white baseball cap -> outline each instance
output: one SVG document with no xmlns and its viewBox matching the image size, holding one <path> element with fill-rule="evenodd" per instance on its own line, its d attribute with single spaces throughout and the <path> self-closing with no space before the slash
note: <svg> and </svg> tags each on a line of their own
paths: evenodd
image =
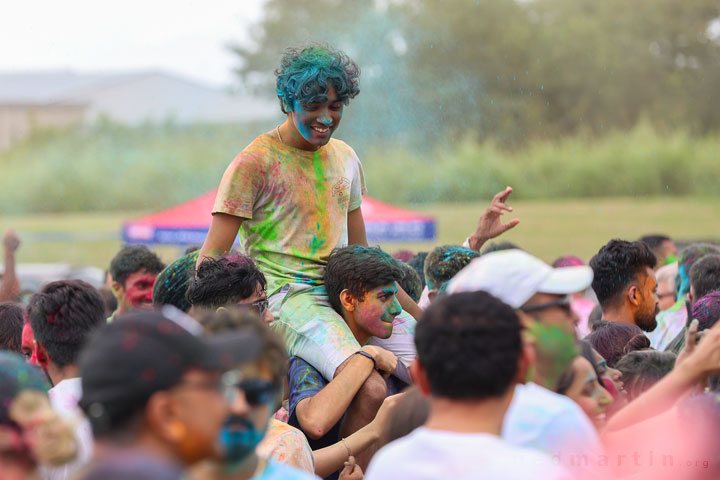
<svg viewBox="0 0 720 480">
<path fill-rule="evenodd" d="M 495 296 L 514 308 L 521 308 L 535 293 L 566 294 L 580 292 L 588 288 L 592 282 L 593 272 L 589 266 L 582 266 L 553 268 L 537 258 L 520 249 L 513 249 L 488 253 L 473 260 L 450 281 L 446 290 L 448 294 L 475 291 L 485 291 Z"/>
</svg>

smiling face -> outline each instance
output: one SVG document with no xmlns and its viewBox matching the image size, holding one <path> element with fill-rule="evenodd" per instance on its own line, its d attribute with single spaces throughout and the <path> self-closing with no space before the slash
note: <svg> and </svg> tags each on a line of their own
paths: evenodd
<svg viewBox="0 0 720 480">
<path fill-rule="evenodd" d="M 293 110 L 289 115 L 291 119 L 291 123 L 302 138 L 301 144 L 301 148 L 307 150 L 316 150 L 328 143 L 333 133 L 337 128 L 342 117 L 343 109 L 344 105 L 339 99 L 333 86 L 329 84 L 327 92 L 327 101 L 320 103 L 301 104 L 297 99 L 293 104 Z"/>
<path fill-rule="evenodd" d="M 151 273 L 145 270 L 141 270 L 132 274 L 126 279 L 124 287 L 116 282 L 113 285 L 113 291 L 118 301 L 118 312 L 123 313 L 130 310 L 139 309 L 152 309 L 152 293 L 157 274 Z"/>
<path fill-rule="evenodd" d="M 606 389 L 601 385 L 591 364 L 587 359 L 581 356 L 577 356 L 573 362 L 572 366 L 574 375 L 572 382 L 565 394 L 578 404 L 595 425 L 598 429 L 604 426 L 606 419 L 606 410 L 608 406 L 612 401 L 612 398 Z"/>
<path fill-rule="evenodd" d="M 373 289 L 365 293 L 364 297 L 361 301 L 355 300 L 353 315 L 354 324 L 351 328 L 357 339 L 361 344 L 365 343 L 369 337 L 388 338 L 392 333 L 394 319 L 401 313 L 402 309 L 396 295 L 398 291 L 397 285 L 393 283 Z"/>
</svg>

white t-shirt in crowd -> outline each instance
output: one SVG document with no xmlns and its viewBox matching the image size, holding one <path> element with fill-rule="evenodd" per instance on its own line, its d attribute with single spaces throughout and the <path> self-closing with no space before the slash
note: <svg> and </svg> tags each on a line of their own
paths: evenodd
<svg viewBox="0 0 720 480">
<path fill-rule="evenodd" d="M 596 430 L 588 417 L 575 402 L 565 396 L 558 394 L 531 382 L 526 384 L 516 386 L 513 399 L 503 421 L 502 438 L 512 445 L 540 450 L 552 456 L 554 460 L 570 468 L 587 466 L 584 461 L 586 457 L 589 464 L 596 463 L 605 453 Z"/>
<path fill-rule="evenodd" d="M 54 480 L 71 479 L 76 472 L 90 461 L 93 451 L 93 437 L 91 427 L 89 422 L 77 405 L 82 395 L 81 377 L 62 380 L 48 392 L 52 408 L 65 420 L 73 426 L 78 444 L 78 456 L 74 461 L 60 467 L 47 469 L 43 477 Z"/>
<path fill-rule="evenodd" d="M 533 450 L 510 445 L 497 436 L 485 433 L 460 433 L 437 430 L 420 427 L 407 436 L 393 442 L 380 450 L 373 458 L 368 468 L 365 480 L 411 480 L 415 479 L 490 480 L 508 479 L 508 480 L 536 478 L 545 480 L 570 479 L 570 474 L 562 468 L 554 464 L 549 456 Z"/>
</svg>

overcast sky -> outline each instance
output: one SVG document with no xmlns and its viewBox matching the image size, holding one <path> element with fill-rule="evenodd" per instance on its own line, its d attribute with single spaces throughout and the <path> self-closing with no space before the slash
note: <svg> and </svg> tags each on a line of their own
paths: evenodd
<svg viewBox="0 0 720 480">
<path fill-rule="evenodd" d="M 237 63 L 226 47 L 229 43 L 248 41 L 247 27 L 261 17 L 263 0 L 127 0 L 112 2 L 97 0 L 11 0 L 4 2 L 0 16 L 0 71 L 50 69 L 97 70 L 118 70 L 159 68 L 187 75 L 218 86 L 227 85 L 233 81 L 231 70 Z"/>
</svg>

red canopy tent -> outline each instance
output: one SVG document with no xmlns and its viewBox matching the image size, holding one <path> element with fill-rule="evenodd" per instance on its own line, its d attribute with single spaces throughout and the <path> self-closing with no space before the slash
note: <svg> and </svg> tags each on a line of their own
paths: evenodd
<svg viewBox="0 0 720 480">
<path fill-rule="evenodd" d="M 125 223 L 123 227 L 123 239 L 129 244 L 161 244 L 182 245 L 203 244 L 211 222 L 211 213 L 217 190 L 213 190 L 182 204 Z M 435 239 L 435 221 L 432 217 L 393 206 L 365 196 L 361 207 L 366 226 L 368 241 L 375 242 L 418 241 L 430 241 Z"/>
</svg>

